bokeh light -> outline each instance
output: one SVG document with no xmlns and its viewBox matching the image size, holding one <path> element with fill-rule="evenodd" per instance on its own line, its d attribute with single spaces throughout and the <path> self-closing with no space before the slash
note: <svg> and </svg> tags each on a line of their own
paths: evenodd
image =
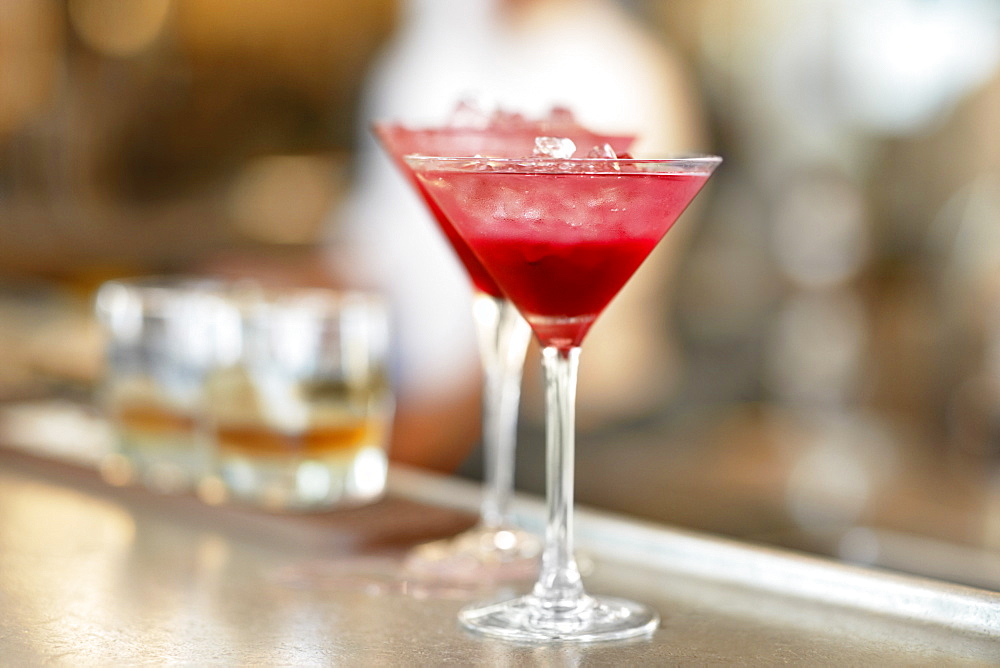
<svg viewBox="0 0 1000 668">
<path fill-rule="evenodd" d="M 71 23 L 78 36 L 89 46 L 103 55 L 114 57 L 127 57 L 139 53 L 153 44 L 162 31 L 170 13 L 171 0 L 130 0 L 126 3 L 115 0 L 69 0 L 67 6 Z"/>
</svg>

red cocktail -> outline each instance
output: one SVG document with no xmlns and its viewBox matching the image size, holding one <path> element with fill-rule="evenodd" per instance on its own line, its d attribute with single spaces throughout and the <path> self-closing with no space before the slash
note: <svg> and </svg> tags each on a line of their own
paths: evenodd
<svg viewBox="0 0 1000 668">
<path fill-rule="evenodd" d="M 582 174 L 475 171 L 436 172 L 431 168 L 420 172 L 424 188 L 431 192 L 484 264 L 531 325 L 543 346 L 566 347 L 579 346 L 591 325 L 653 249 L 708 178 L 708 173 L 659 173 L 644 170 L 599 172 Z M 629 168 L 643 164 L 630 160 Z"/>
</svg>

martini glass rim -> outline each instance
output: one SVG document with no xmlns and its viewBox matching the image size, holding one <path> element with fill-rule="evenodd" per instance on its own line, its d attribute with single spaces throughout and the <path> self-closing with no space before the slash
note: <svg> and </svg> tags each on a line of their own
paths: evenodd
<svg viewBox="0 0 1000 668">
<path fill-rule="evenodd" d="M 723 161 L 721 156 L 704 153 L 681 154 L 655 158 L 630 158 L 590 157 L 556 158 L 541 156 L 531 156 L 520 158 L 497 158 L 479 155 L 471 156 L 438 156 L 419 153 L 410 153 L 403 156 L 403 160 L 413 169 L 424 166 L 446 171 L 464 171 L 475 170 L 481 173 L 550 173 L 559 174 L 582 173 L 586 174 L 603 173 L 629 173 L 618 171 L 622 167 L 648 168 L 654 171 L 663 171 L 673 168 L 680 172 L 694 172 L 713 169 Z M 487 163 L 496 166 L 496 170 L 479 170 L 479 166 Z M 619 169 L 598 170 L 611 163 L 617 165 Z"/>
</svg>

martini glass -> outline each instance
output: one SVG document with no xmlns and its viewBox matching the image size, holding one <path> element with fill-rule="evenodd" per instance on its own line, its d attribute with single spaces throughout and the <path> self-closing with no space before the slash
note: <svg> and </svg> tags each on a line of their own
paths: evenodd
<svg viewBox="0 0 1000 668">
<path fill-rule="evenodd" d="M 660 624 L 657 612 L 642 604 L 619 598 L 587 595 L 573 552 L 573 497 L 575 390 L 581 343 L 595 320 L 651 252 L 702 187 L 722 159 L 712 156 L 658 160 L 529 158 L 504 160 L 410 156 L 405 158 L 426 191 L 459 232 L 500 287 L 527 320 L 543 349 L 546 392 L 547 521 L 540 575 L 530 594 L 506 601 L 463 608 L 459 618 L 467 628 L 489 635 L 522 641 L 596 641 L 628 638 L 650 634 Z"/>
<path fill-rule="evenodd" d="M 627 150 L 635 136 L 598 134 L 581 127 L 567 110 L 556 108 L 545 118 L 533 121 L 518 114 L 498 112 L 491 116 L 475 115 L 479 125 L 447 125 L 429 128 L 413 128 L 397 123 L 380 122 L 373 125 L 374 134 L 422 198 L 465 269 L 473 285 L 473 316 L 484 373 L 483 404 L 484 486 L 478 525 L 452 538 L 423 544 L 411 551 L 405 563 L 406 570 L 451 581 L 505 581 L 531 577 L 536 573 L 541 543 L 535 536 L 515 526 L 510 519 L 509 507 L 513 489 L 517 418 L 523 364 L 530 335 L 529 327 L 437 204 L 431 199 L 403 158 L 412 153 L 437 156 L 458 155 L 485 155 L 502 158 L 531 154 L 538 136 L 559 135 L 581 146 L 607 145 L 617 151 Z"/>
</svg>

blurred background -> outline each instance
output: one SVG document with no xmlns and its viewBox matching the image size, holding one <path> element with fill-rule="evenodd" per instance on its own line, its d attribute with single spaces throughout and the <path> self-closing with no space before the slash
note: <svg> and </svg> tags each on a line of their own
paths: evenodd
<svg viewBox="0 0 1000 668">
<path fill-rule="evenodd" d="M 0 0 L 0 399 L 7 405 L 56 398 L 87 404 L 102 374 L 101 335 L 91 313 L 92 292 L 103 279 L 139 274 L 200 273 L 258 277 L 275 283 L 374 286 L 397 297 L 401 351 L 396 458 L 409 463 L 478 476 L 478 378 L 463 278 L 428 222 L 413 223 L 428 234 L 411 240 L 403 210 L 376 208 L 411 196 L 366 131 L 373 118 L 442 123 L 461 95 L 535 113 L 561 103 L 598 130 L 640 132 L 639 156 L 694 150 L 721 154 L 726 161 L 651 264 L 596 326 L 581 368 L 577 494 L 580 503 L 687 527 L 1000 590 L 1000 4 L 994 0 L 462 0 L 256 0 Z M 517 486 L 533 493 L 544 487 L 538 356 L 528 356 Z M 395 240 L 410 247 L 376 259 Z"/>
</svg>

